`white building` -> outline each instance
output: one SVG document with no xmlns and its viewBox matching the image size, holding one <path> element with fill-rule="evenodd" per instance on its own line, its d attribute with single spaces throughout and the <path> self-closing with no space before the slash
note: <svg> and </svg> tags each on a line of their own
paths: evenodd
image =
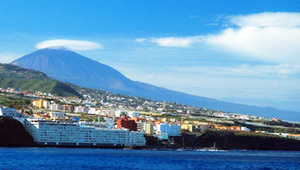
<svg viewBox="0 0 300 170">
<path fill-rule="evenodd" d="M 163 111 L 165 109 L 161 108 L 157 108 L 157 111 Z"/>
<path fill-rule="evenodd" d="M 139 112 L 128 112 L 128 115 L 130 118 L 139 117 Z"/>
<path fill-rule="evenodd" d="M 101 113 L 101 111 L 97 108 L 89 108 L 88 114 L 95 114 L 100 115 Z"/>
<path fill-rule="evenodd" d="M 50 102 L 46 100 L 44 100 L 42 104 L 43 108 L 47 108 L 45 109 L 49 108 Z"/>
<path fill-rule="evenodd" d="M 80 125 L 75 123 L 71 123 L 53 122 L 44 120 L 32 119 L 27 119 L 24 124 L 26 129 L 32 136 L 34 140 L 37 144 L 44 145 L 51 145 L 74 146 L 145 146 L 146 142 L 144 137 L 144 133 L 138 132 L 131 132 L 126 129 L 115 129 L 101 128 L 92 126 Z"/>
<path fill-rule="evenodd" d="M 107 128 L 113 128 L 115 123 L 113 118 L 105 117 L 104 116 L 105 123 Z"/>
<path fill-rule="evenodd" d="M 121 117 L 123 115 L 127 115 L 127 112 L 125 111 L 120 110 L 116 110 L 115 113 L 115 117 Z"/>
<path fill-rule="evenodd" d="M 51 118 L 64 118 L 66 116 L 64 112 L 50 112 L 49 115 Z"/>
<path fill-rule="evenodd" d="M 250 131 L 250 129 L 246 127 L 241 127 L 241 131 Z"/>
<path fill-rule="evenodd" d="M 145 134 L 150 135 L 152 136 L 153 134 L 154 128 L 152 123 L 150 122 L 144 122 L 143 125 L 142 129 Z"/>
<path fill-rule="evenodd" d="M 180 136 L 181 134 L 181 126 L 179 125 L 169 124 L 163 123 L 159 123 L 161 124 L 158 124 L 156 128 L 158 133 L 167 134 L 169 135 L 167 136 Z"/>
<path fill-rule="evenodd" d="M 88 107 L 84 106 L 75 106 L 74 108 L 74 112 L 77 113 L 88 113 L 89 109 Z"/>
<path fill-rule="evenodd" d="M 49 107 L 50 110 L 61 110 L 62 108 L 63 107 L 59 104 L 57 104 L 53 103 L 55 104 L 50 104 Z"/>
<path fill-rule="evenodd" d="M 15 108 L 11 108 L 5 107 L 7 108 L 0 108 L 0 116 L 4 116 L 19 117 L 20 115 L 18 113 Z"/>
</svg>

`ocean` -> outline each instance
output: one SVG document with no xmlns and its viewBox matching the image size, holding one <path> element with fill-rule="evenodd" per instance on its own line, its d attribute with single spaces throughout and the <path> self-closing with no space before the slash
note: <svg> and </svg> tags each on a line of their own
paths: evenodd
<svg viewBox="0 0 300 170">
<path fill-rule="evenodd" d="M 29 169 L 38 170 L 42 169 L 51 170 L 70 169 L 74 170 L 89 169 L 95 170 L 118 169 L 125 169 L 127 170 L 132 169 L 171 170 L 205 169 L 209 170 L 230 169 L 239 169 L 243 170 L 248 169 L 260 169 L 264 170 L 273 169 L 277 169 L 300 170 L 300 152 L 288 151 L 196 151 L 174 150 L 163 151 L 157 150 L 139 150 L 117 149 L 104 149 L 82 148 L 56 148 L 52 147 L 46 148 L 36 148 L 32 147 L 24 148 L 18 148 L 0 147 L 0 170 L 21 169 Z"/>
</svg>

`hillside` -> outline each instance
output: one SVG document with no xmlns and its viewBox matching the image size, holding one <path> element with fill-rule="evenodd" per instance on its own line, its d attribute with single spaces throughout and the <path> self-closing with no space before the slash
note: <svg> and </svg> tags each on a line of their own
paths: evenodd
<svg viewBox="0 0 300 170">
<path fill-rule="evenodd" d="M 80 94 L 75 91 L 77 90 L 75 90 L 67 84 L 59 81 L 54 80 L 48 77 L 43 73 L 36 71 L 28 69 L 26 69 L 16 66 L 8 64 L 0 64 L 0 87 L 3 88 L 17 88 L 21 90 L 32 91 L 39 91 L 43 92 L 50 93 L 60 96 L 79 96 L 80 98 Z"/>
<path fill-rule="evenodd" d="M 255 115 L 265 117 L 277 117 L 286 120 L 300 121 L 300 112 L 284 111 L 268 107 L 259 107 L 221 101 L 209 98 L 199 96 L 191 95 L 144 83 L 130 80 L 119 72 L 113 68 L 90 59 L 79 54 L 64 48 L 59 48 L 49 48 L 38 50 L 22 57 L 12 62 L 12 64 L 46 73 L 48 75 L 52 78 L 62 81 L 72 83 L 80 86 L 97 89 L 108 91 L 115 93 L 140 97 L 158 101 L 167 101 L 211 109 L 239 113 Z"/>
</svg>

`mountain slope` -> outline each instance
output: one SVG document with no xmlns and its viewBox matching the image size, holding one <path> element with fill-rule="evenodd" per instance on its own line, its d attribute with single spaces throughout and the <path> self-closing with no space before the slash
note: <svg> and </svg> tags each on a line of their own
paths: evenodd
<svg viewBox="0 0 300 170">
<path fill-rule="evenodd" d="M 60 96 L 76 96 L 80 97 L 80 94 L 78 93 L 71 87 L 65 83 L 58 81 L 52 79 L 48 77 L 43 73 L 32 70 L 26 69 L 16 66 L 8 64 L 0 64 L 0 87 L 3 88 L 18 88 L 22 90 L 35 91 L 39 91 L 43 92 L 50 93 Z"/>
<path fill-rule="evenodd" d="M 22 67 L 36 70 L 45 73 L 49 76 L 56 79 L 92 88 L 98 88 L 102 90 L 113 90 L 113 92 L 126 91 L 130 91 L 130 87 L 135 84 L 120 73 L 112 68 L 108 66 L 89 59 L 78 54 L 63 48 L 57 49 L 47 48 L 35 52 L 25 56 L 11 63 Z"/>
<path fill-rule="evenodd" d="M 264 108 L 233 103 L 220 101 L 213 99 L 191 95 L 166 89 L 140 82 L 133 81 L 127 78 L 116 70 L 108 66 L 92 60 L 64 48 L 46 48 L 34 52 L 24 56 L 12 62 L 15 65 L 40 71 L 45 73 L 51 77 L 59 80 L 68 82 L 85 87 L 94 88 L 127 95 L 132 95 L 147 98 L 153 100 L 168 101 L 208 108 L 231 112 L 243 113 L 271 117 L 277 117 L 289 120 L 300 120 L 300 112 L 288 112 L 279 110 L 272 108 Z"/>
</svg>

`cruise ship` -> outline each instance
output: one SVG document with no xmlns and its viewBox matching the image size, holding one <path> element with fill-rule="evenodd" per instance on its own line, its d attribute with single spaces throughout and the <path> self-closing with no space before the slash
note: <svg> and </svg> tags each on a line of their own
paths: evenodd
<svg viewBox="0 0 300 170">
<path fill-rule="evenodd" d="M 29 118 L 24 121 L 24 126 L 27 131 L 31 134 L 34 140 L 38 145 L 45 146 L 66 146 L 101 147 L 136 147 L 145 146 L 146 142 L 143 132 L 130 131 L 127 129 L 119 129 L 98 127 L 94 126 L 76 123 L 62 122 L 55 122 L 47 120 L 39 119 L 29 119 Z"/>
</svg>

